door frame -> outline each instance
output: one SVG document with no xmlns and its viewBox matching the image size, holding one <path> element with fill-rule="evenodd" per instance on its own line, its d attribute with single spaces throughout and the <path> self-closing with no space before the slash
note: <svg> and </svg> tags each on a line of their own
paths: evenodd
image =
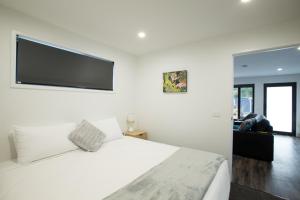
<svg viewBox="0 0 300 200">
<path fill-rule="evenodd" d="M 292 132 L 287 132 L 277 131 L 273 131 L 276 133 L 284 135 L 296 136 L 296 118 L 297 104 L 296 106 L 297 100 L 297 83 L 295 82 L 284 82 L 282 83 L 265 83 L 264 86 L 264 114 L 267 118 L 267 88 L 270 87 L 280 87 L 291 86 L 292 88 Z"/>
</svg>

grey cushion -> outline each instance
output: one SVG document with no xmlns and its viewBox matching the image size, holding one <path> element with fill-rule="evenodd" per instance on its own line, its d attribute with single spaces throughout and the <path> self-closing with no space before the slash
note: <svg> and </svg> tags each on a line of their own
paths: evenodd
<svg viewBox="0 0 300 200">
<path fill-rule="evenodd" d="M 100 130 L 88 122 L 84 120 L 77 126 L 77 128 L 75 130 L 70 133 L 69 138 L 74 144 L 87 151 L 89 151 L 94 152 L 99 150 L 99 149 L 103 143 L 105 136 L 105 134 Z"/>
<path fill-rule="evenodd" d="M 256 123 L 259 123 L 264 119 L 266 118 L 262 115 L 258 115 L 255 117 Z"/>
<path fill-rule="evenodd" d="M 252 119 L 248 119 L 242 122 L 240 126 L 239 131 L 242 133 L 249 131 L 255 123 L 256 119 L 255 121 L 255 118 L 250 118 Z"/>
</svg>

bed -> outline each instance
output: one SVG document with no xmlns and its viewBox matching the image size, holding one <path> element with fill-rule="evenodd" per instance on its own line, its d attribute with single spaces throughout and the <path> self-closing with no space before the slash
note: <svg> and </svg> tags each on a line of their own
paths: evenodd
<svg viewBox="0 0 300 200">
<path fill-rule="evenodd" d="M 81 200 L 85 199 L 92 200 L 98 200 L 103 199 L 129 184 L 140 176 L 161 163 L 177 151 L 179 147 L 153 142 L 125 136 L 120 139 L 115 140 L 105 143 L 98 152 L 92 153 L 76 150 L 28 164 L 22 165 L 12 161 L 8 161 L 0 164 L 0 200 Z M 223 161 L 218 170 L 203 198 L 205 200 L 225 200 L 229 199 L 230 181 L 229 170 L 227 160 Z"/>
</svg>

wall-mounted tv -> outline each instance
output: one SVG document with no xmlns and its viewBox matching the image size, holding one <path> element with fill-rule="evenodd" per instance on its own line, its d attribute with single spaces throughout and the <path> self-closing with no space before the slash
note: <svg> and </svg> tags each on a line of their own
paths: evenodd
<svg viewBox="0 0 300 200">
<path fill-rule="evenodd" d="M 37 85 L 52 86 L 91 89 L 113 91 L 113 82 L 114 62 L 69 50 L 61 48 L 29 38 L 23 36 L 17 35 L 16 42 L 16 84 L 24 84 Z"/>
</svg>

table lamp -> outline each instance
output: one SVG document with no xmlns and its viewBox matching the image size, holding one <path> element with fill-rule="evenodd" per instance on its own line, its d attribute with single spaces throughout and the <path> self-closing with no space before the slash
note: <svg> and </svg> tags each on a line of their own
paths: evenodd
<svg viewBox="0 0 300 200">
<path fill-rule="evenodd" d="M 136 119 L 135 120 L 135 115 L 133 114 L 128 114 L 127 119 L 128 132 L 132 132 L 136 129 L 134 127 Z"/>
</svg>

